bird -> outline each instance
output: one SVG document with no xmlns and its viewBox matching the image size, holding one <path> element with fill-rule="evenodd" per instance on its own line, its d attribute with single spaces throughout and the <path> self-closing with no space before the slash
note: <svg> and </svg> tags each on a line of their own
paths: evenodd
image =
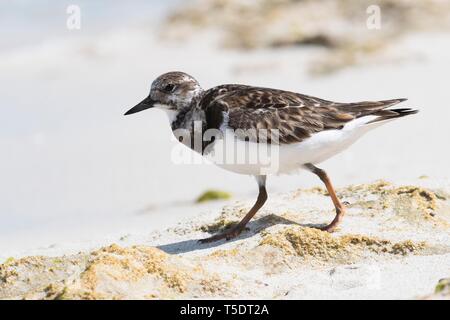
<svg viewBox="0 0 450 320">
<path fill-rule="evenodd" d="M 345 213 L 345 206 L 338 197 L 327 172 L 316 165 L 343 151 L 367 132 L 392 120 L 417 113 L 417 109 L 391 107 L 407 100 L 403 98 L 378 101 L 368 101 L 345 103 L 331 101 L 290 91 L 239 84 L 225 84 L 204 90 L 195 78 L 181 71 L 172 71 L 160 75 L 152 82 L 149 95 L 143 100 L 124 114 L 128 115 L 152 108 L 161 109 L 167 114 L 172 131 L 179 141 L 193 150 L 213 160 L 218 166 L 235 173 L 254 176 L 258 185 L 258 195 L 255 203 L 241 221 L 225 231 L 200 240 L 203 243 L 238 237 L 246 228 L 247 224 L 266 202 L 268 198 L 266 187 L 267 176 L 278 174 L 291 174 L 301 170 L 307 170 L 316 175 L 325 185 L 336 212 L 334 219 L 328 224 L 317 227 L 323 231 L 334 232 L 341 222 Z M 251 162 L 224 161 L 223 156 L 229 148 L 224 141 L 231 141 L 239 146 L 234 149 L 239 157 L 246 151 L 252 153 L 258 147 L 265 147 L 276 156 L 276 165 L 270 165 L 274 170 L 267 169 L 267 161 L 258 160 Z M 192 139 L 184 139 L 186 133 L 191 136 L 200 133 L 201 142 Z M 215 133 L 206 137 L 208 131 Z"/>
</svg>

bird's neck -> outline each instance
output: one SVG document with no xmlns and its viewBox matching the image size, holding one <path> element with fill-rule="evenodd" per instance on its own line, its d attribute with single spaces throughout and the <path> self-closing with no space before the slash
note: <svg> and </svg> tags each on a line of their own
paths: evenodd
<svg viewBox="0 0 450 320">
<path fill-rule="evenodd" d="M 191 130 L 194 126 L 194 122 L 199 121 L 204 125 L 205 121 L 204 111 L 199 108 L 199 103 L 203 95 L 204 91 L 200 89 L 192 98 L 189 104 L 180 108 L 175 111 L 169 110 L 167 112 L 172 129 L 172 130 L 181 129 L 179 128 Z"/>
<path fill-rule="evenodd" d="M 206 127 L 205 113 L 198 105 L 198 100 L 192 102 L 189 106 L 173 111 L 168 110 L 166 113 L 168 115 L 171 126 L 172 131 L 177 140 L 181 142 L 188 147 L 196 151 L 201 153 L 202 150 L 196 150 L 196 139 L 202 139 L 204 131 Z M 184 137 L 186 133 L 186 129 L 190 135 L 190 139 L 184 139 L 180 140 L 178 136 L 180 134 Z M 204 142 L 200 141 L 200 146 L 202 146 Z"/>
<path fill-rule="evenodd" d="M 205 123 L 205 118 L 203 110 L 195 107 L 187 107 L 180 110 L 174 111 L 167 113 L 171 126 L 172 130 L 181 129 L 185 129 L 192 130 L 196 121 L 200 121 L 202 128 Z"/>
</svg>

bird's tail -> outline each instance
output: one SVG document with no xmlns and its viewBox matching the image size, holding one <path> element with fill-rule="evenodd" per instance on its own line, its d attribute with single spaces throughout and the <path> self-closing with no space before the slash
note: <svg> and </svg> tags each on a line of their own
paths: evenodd
<svg viewBox="0 0 450 320">
<path fill-rule="evenodd" d="M 367 123 L 367 124 L 384 121 L 389 120 L 391 120 L 409 115 L 418 113 L 420 111 L 416 109 L 406 108 L 400 108 L 396 109 L 385 109 L 371 114 L 378 117 L 374 119 Z"/>
<path fill-rule="evenodd" d="M 408 115 L 417 113 L 419 111 L 414 109 L 408 108 L 403 108 L 387 109 L 399 103 L 406 101 L 407 99 L 400 98 L 402 99 L 396 99 L 377 101 L 370 101 L 342 104 L 339 108 L 343 111 L 352 114 L 356 118 L 367 118 L 367 116 L 371 116 L 370 122 L 366 122 L 366 124 L 371 124 L 376 122 L 380 122 L 390 120 Z"/>
</svg>

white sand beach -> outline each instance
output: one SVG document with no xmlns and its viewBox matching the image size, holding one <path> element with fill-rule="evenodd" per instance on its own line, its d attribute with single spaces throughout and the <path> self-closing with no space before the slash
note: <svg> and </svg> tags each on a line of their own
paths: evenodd
<svg viewBox="0 0 450 320">
<path fill-rule="evenodd" d="M 439 280 L 450 276 L 449 226 L 450 152 L 446 140 L 450 136 L 448 75 L 450 71 L 450 43 L 447 31 L 419 32 L 397 39 L 382 56 L 327 75 L 310 75 L 308 67 L 325 49 L 318 47 L 289 47 L 239 51 L 221 47 L 214 32 L 206 31 L 201 38 L 175 42 L 161 39 L 162 14 L 157 22 L 142 16 L 103 28 L 91 29 L 88 20 L 79 32 L 61 30 L 52 37 L 29 39 L 0 48 L 0 91 L 2 116 L 0 120 L 0 263 L 0 299 L 15 298 L 170 298 L 381 299 L 405 299 L 424 298 L 433 293 Z M 377 100 L 408 97 L 405 107 L 419 108 L 420 113 L 385 125 L 369 133 L 349 149 L 321 165 L 329 174 L 344 200 L 350 202 L 349 211 L 340 230 L 332 236 L 307 227 L 329 221 L 333 212 L 331 202 L 321 189 L 310 189 L 321 185 L 317 177 L 305 172 L 292 176 L 271 177 L 268 182 L 269 201 L 250 225 L 250 229 L 236 240 L 200 246 L 196 241 L 238 219 L 252 204 L 256 195 L 256 186 L 252 178 L 229 173 L 211 165 L 175 165 L 170 158 L 174 144 L 165 115 L 153 110 L 126 119 L 122 114 L 147 95 L 152 79 L 168 70 L 181 70 L 192 74 L 206 88 L 225 83 L 242 83 L 290 90 L 337 101 Z M 207 189 L 225 190 L 233 194 L 232 200 L 194 204 L 195 198 Z M 380 180 L 389 181 L 392 185 L 376 184 Z M 43 17 L 35 21 L 40 29 Z"/>
<path fill-rule="evenodd" d="M 249 229 L 236 239 L 201 245 L 198 240 L 238 222 L 252 202 L 247 200 L 232 202 L 221 209 L 195 205 L 196 214 L 188 213 L 167 227 L 160 227 L 151 232 L 127 234 L 117 239 L 109 239 L 110 244 L 90 252 L 84 250 L 74 254 L 58 255 L 58 251 L 74 251 L 56 247 L 40 250 L 40 255 L 20 259 L 10 258 L 0 268 L 0 298 L 51 299 L 149 299 L 204 298 L 309 299 L 387 299 L 444 298 L 445 294 L 432 296 L 439 281 L 448 276 L 450 256 L 450 185 L 434 184 L 424 177 L 412 185 L 397 186 L 385 181 L 347 187 L 338 190 L 339 196 L 349 203 L 345 221 L 337 232 L 332 234 L 312 228 L 332 220 L 334 211 L 324 188 L 303 189 L 273 195 L 268 203 L 249 225 Z M 164 214 L 151 214 L 153 221 L 165 221 Z"/>
</svg>

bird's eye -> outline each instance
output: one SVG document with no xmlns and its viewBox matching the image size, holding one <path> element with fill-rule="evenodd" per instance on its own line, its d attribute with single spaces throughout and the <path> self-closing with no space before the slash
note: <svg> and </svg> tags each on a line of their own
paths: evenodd
<svg viewBox="0 0 450 320">
<path fill-rule="evenodd" d="M 175 85 L 171 84 L 167 84 L 167 86 L 166 84 L 163 90 L 167 92 L 173 92 L 175 89 L 176 88 Z"/>
</svg>

